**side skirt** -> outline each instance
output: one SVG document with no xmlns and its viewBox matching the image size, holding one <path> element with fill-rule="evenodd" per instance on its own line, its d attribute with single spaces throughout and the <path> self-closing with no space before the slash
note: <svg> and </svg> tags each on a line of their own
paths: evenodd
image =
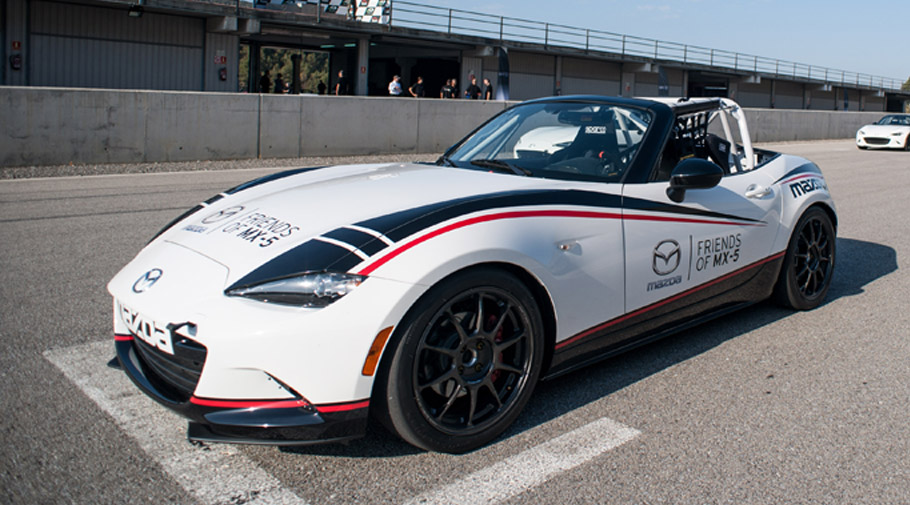
<svg viewBox="0 0 910 505">
<path fill-rule="evenodd" d="M 544 379 L 550 379 L 700 324 L 735 311 L 770 297 L 783 263 L 784 253 L 778 253 L 720 278 L 589 329 L 556 344 L 551 365 L 544 375 Z"/>
</svg>

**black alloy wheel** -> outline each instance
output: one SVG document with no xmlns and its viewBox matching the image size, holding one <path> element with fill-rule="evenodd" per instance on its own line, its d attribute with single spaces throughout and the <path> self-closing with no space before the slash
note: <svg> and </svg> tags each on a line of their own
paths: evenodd
<svg viewBox="0 0 910 505">
<path fill-rule="evenodd" d="M 800 219 L 791 238 L 779 280 L 775 290 L 775 297 L 782 305 L 799 310 L 806 310 L 814 308 L 821 304 L 830 286 L 835 264 L 835 232 L 830 217 L 822 208 L 812 207 Z"/>
<path fill-rule="evenodd" d="M 512 275 L 499 270 L 482 269 L 464 273 L 437 286 L 419 301 L 408 323 L 389 370 L 385 399 L 389 426 L 410 444 L 429 450 L 459 453 L 475 449 L 495 438 L 511 424 L 525 405 L 539 376 L 543 352 L 542 323 L 533 297 L 526 287 Z"/>
</svg>

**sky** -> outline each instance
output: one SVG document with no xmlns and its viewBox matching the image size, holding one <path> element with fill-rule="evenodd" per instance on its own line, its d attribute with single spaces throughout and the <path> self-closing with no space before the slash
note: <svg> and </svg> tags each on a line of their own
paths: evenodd
<svg viewBox="0 0 910 505">
<path fill-rule="evenodd" d="M 431 4 L 442 7 L 599 30 L 697 46 L 719 49 L 905 81 L 910 77 L 910 0 L 576 0 L 437 0 Z M 419 3 L 424 0 L 406 0 Z"/>
</svg>

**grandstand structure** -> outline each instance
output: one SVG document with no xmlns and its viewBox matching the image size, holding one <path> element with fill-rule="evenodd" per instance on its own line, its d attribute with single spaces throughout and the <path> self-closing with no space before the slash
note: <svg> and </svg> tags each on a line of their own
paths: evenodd
<svg viewBox="0 0 910 505">
<path fill-rule="evenodd" d="M 434 97 L 447 79 L 457 78 L 462 91 L 473 75 L 479 82 L 486 77 L 501 89 L 508 77 L 509 99 L 520 100 L 557 94 L 597 94 L 631 96 L 727 96 L 747 107 L 764 108 L 865 111 L 901 111 L 910 94 L 901 90 L 902 80 L 747 54 L 638 37 L 599 30 L 443 8 L 411 0 L 307 0 L 0 0 L 1 85 L 235 92 L 257 92 L 259 79 L 265 69 L 263 49 L 326 54 L 326 88 L 332 90 L 339 70 L 345 70 L 356 95 L 386 95 L 386 84 L 398 74 L 406 87 L 423 76 L 428 97 Z M 319 92 L 301 87 L 296 78 L 290 92 Z M 292 74 L 301 72 L 296 57 Z"/>
</svg>

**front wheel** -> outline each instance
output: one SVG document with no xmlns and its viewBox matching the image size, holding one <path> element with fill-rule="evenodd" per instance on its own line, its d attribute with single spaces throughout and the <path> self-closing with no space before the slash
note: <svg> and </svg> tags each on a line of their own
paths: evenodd
<svg viewBox="0 0 910 505">
<path fill-rule="evenodd" d="M 774 294 L 777 301 L 784 306 L 799 310 L 813 309 L 821 304 L 830 286 L 835 263 L 835 231 L 829 215 L 821 208 L 813 207 L 803 214 L 799 220 L 789 243 L 784 262 Z"/>
<path fill-rule="evenodd" d="M 476 449 L 498 436 L 513 422 L 529 399 L 540 373 L 543 353 L 543 324 L 533 297 L 527 288 L 512 275 L 496 269 L 479 269 L 456 275 L 430 290 L 415 306 L 403 323 L 403 331 L 385 375 L 382 396 L 386 424 L 407 442 L 426 450 L 460 453 Z"/>
</svg>

